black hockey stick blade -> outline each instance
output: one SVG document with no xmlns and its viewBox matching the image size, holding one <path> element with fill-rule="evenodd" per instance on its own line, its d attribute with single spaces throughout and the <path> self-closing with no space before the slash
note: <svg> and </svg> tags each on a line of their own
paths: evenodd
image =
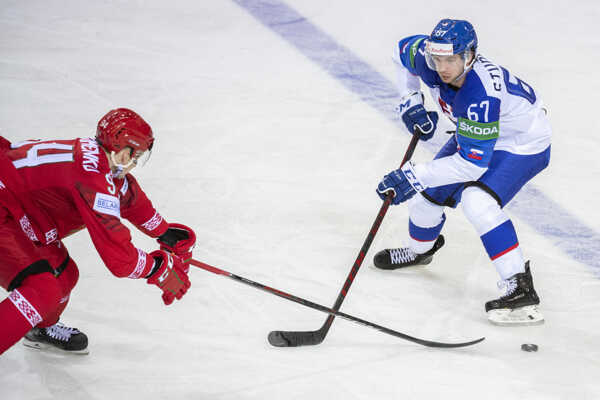
<svg viewBox="0 0 600 400">
<path fill-rule="evenodd" d="M 318 345 L 324 340 L 324 336 L 318 331 L 271 331 L 268 336 L 268 340 L 271 345 L 277 347 L 295 347 L 311 345 Z"/>
<path fill-rule="evenodd" d="M 268 340 L 270 344 L 276 347 L 295 347 L 317 345 L 324 341 L 325 335 L 321 334 L 320 330 L 316 331 L 271 331 L 268 336 Z M 437 348 L 457 348 L 470 346 L 479 343 L 485 339 L 485 337 L 466 342 L 454 343 L 449 343 L 439 342 L 416 338 L 414 337 L 397 332 L 399 335 L 394 334 L 394 336 L 428 347 Z M 389 330 L 387 333 L 392 334 Z"/>
<path fill-rule="evenodd" d="M 333 320 L 334 315 L 342 318 L 399 338 L 428 347 L 439 348 L 454 348 L 470 346 L 478 343 L 484 340 L 484 337 L 467 342 L 453 343 L 438 342 L 417 338 L 351 315 L 331 309 L 321 309 L 321 311 L 328 312 Z M 268 336 L 269 343 L 276 347 L 294 347 L 316 345 L 320 344 L 325 338 L 331 324 L 325 323 L 319 330 L 313 331 L 271 331 Z"/>
</svg>

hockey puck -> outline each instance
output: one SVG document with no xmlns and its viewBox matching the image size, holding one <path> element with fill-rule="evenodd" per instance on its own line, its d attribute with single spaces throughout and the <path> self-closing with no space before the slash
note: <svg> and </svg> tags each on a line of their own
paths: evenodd
<svg viewBox="0 0 600 400">
<path fill-rule="evenodd" d="M 538 350 L 538 346 L 535 344 L 522 344 L 521 346 L 521 350 L 528 352 L 537 352 Z"/>
</svg>

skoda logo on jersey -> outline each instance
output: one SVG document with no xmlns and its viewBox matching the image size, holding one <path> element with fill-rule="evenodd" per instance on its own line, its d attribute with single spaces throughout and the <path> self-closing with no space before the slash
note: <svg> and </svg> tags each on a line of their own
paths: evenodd
<svg viewBox="0 0 600 400">
<path fill-rule="evenodd" d="M 479 122 L 464 118 L 459 118 L 458 120 L 457 133 L 462 136 L 477 140 L 482 140 L 497 139 L 500 134 L 500 125 L 499 121 L 489 122 Z"/>
<path fill-rule="evenodd" d="M 483 128 L 478 126 L 470 125 L 463 121 L 460 122 L 460 127 L 459 129 L 464 132 L 477 135 L 483 135 L 487 136 L 488 135 L 497 134 L 498 130 L 496 126 L 488 127 L 483 127 Z"/>
<path fill-rule="evenodd" d="M 467 119 L 463 118 L 459 118 L 458 123 L 458 131 L 457 133 L 463 136 L 479 140 L 484 140 L 495 139 L 499 137 L 499 121 L 496 121 L 488 123 L 481 123 Z"/>
</svg>

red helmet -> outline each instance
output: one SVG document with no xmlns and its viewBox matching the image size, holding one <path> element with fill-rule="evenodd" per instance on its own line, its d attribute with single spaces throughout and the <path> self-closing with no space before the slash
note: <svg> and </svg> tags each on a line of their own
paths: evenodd
<svg viewBox="0 0 600 400">
<path fill-rule="evenodd" d="M 96 139 L 108 152 L 113 151 L 118 152 L 126 147 L 131 147 L 134 154 L 138 153 L 142 153 L 152 148 L 154 140 L 152 129 L 138 114 L 131 110 L 126 108 L 118 108 L 110 111 L 99 120 L 97 128 Z"/>
</svg>

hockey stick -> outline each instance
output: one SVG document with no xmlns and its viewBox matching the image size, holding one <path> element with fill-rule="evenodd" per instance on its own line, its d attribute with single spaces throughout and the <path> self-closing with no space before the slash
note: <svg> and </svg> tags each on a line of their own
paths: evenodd
<svg viewBox="0 0 600 400">
<path fill-rule="evenodd" d="M 469 346 L 481 342 L 485 338 L 480 338 L 472 341 L 459 343 L 447 343 L 431 341 L 418 338 L 407 335 L 368 321 L 349 315 L 338 311 L 313 302 L 262 284 L 231 273 L 202 262 L 192 259 L 190 264 L 210 272 L 230 278 L 239 282 L 259 289 L 310 308 L 327 313 L 331 316 L 338 316 L 345 319 L 377 330 L 384 333 L 428 347 L 443 348 L 452 348 Z"/>
<path fill-rule="evenodd" d="M 320 329 L 313 331 L 271 331 L 268 336 L 268 340 L 271 345 L 278 347 L 292 347 L 308 345 L 318 345 L 324 340 L 335 318 L 335 314 L 330 314 Z M 390 192 L 386 197 L 370 230 L 349 273 L 332 309 L 337 312 L 340 308 L 367 253 L 389 207 L 394 195 Z M 414 132 L 403 159 L 400 166 L 403 166 L 412 156 L 422 133 L 418 126 Z"/>
</svg>

